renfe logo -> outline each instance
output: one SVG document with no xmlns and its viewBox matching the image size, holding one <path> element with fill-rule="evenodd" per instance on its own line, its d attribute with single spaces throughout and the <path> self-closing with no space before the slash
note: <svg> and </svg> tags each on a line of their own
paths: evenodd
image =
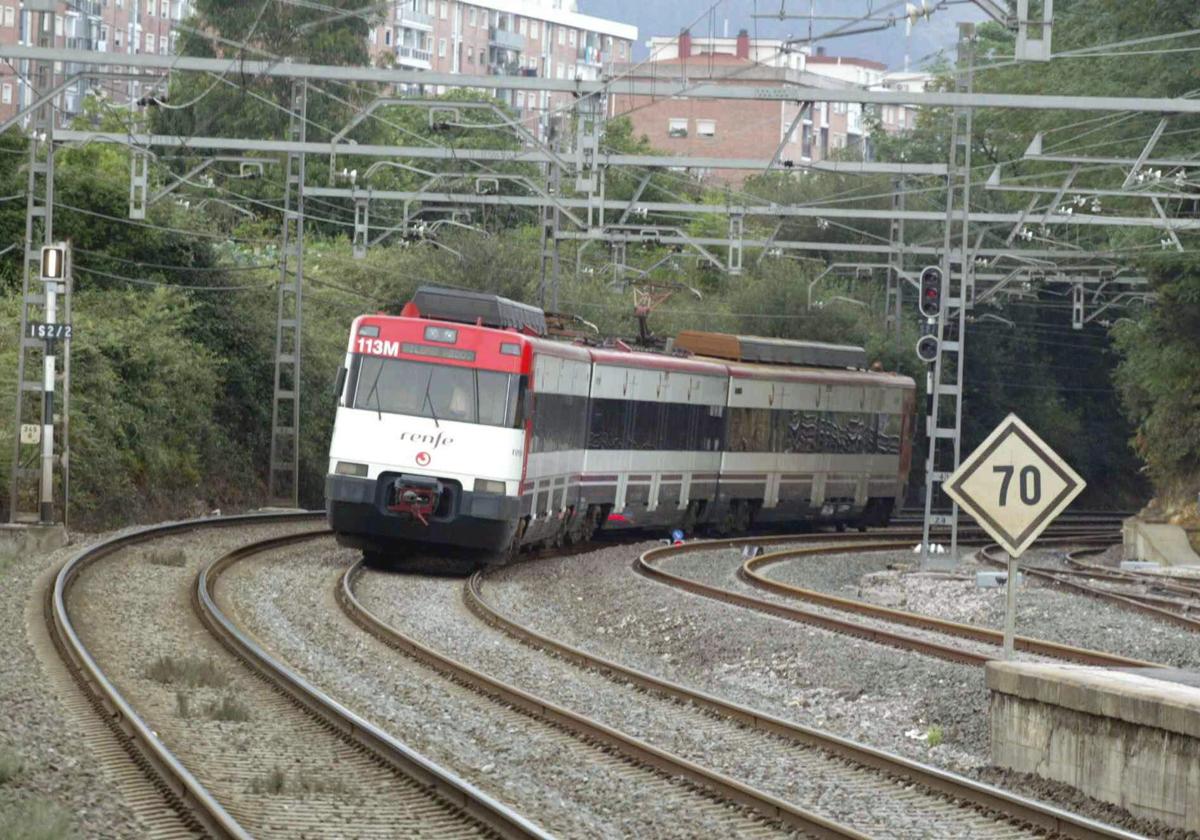
<svg viewBox="0 0 1200 840">
<path fill-rule="evenodd" d="M 415 463 L 419 466 L 423 467 L 428 465 L 431 460 L 430 453 L 423 451 L 417 453 L 415 459 Z"/>
<path fill-rule="evenodd" d="M 397 437 L 402 441 L 406 440 L 411 442 L 425 444 L 436 450 L 444 445 L 448 446 L 453 444 L 455 440 L 451 437 L 445 436 L 443 432 L 439 431 L 436 435 L 408 432 L 400 432 Z"/>
</svg>

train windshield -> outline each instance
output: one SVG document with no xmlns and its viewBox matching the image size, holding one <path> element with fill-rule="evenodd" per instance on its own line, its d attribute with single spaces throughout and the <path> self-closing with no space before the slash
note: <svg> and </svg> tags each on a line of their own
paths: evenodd
<svg viewBox="0 0 1200 840">
<path fill-rule="evenodd" d="M 474 423 L 512 428 L 519 426 L 518 416 L 520 377 L 514 374 L 371 356 L 357 356 L 352 367 L 352 407 L 384 413 L 427 417 L 450 421 Z"/>
</svg>

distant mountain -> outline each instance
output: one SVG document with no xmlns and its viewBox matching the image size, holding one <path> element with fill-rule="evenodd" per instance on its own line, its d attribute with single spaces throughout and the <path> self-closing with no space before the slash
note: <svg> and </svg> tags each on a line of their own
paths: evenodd
<svg viewBox="0 0 1200 840">
<path fill-rule="evenodd" d="M 714 17 L 707 14 L 712 0 L 578 0 L 581 12 L 633 24 L 639 28 L 639 45 L 634 57 L 645 58 L 649 52 L 644 45 L 652 36 L 675 35 L 685 26 L 691 26 L 693 34 L 735 35 L 741 27 L 762 37 L 806 37 L 809 33 L 809 3 L 803 0 L 730 0 L 717 4 Z M 923 67 L 943 49 L 952 57 L 958 20 L 982 21 L 987 19 L 975 6 L 963 3 L 933 14 L 929 20 L 920 20 L 913 26 L 911 36 L 906 37 L 904 20 L 900 19 L 892 26 L 867 34 L 819 40 L 829 54 L 865 58 L 884 62 L 892 69 L 902 69 L 907 51 L 912 69 Z M 847 3 L 843 0 L 816 0 L 816 15 L 848 15 L 866 7 L 863 2 Z M 856 28 L 877 24 L 850 24 L 834 21 L 813 21 L 814 35 L 842 25 Z M 777 14 L 781 6 L 790 14 L 805 14 L 803 19 L 754 18 L 755 8 L 761 14 Z"/>
</svg>

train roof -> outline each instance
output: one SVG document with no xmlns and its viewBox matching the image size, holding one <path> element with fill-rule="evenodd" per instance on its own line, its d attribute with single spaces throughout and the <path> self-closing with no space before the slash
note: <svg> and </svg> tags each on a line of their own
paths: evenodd
<svg viewBox="0 0 1200 840">
<path fill-rule="evenodd" d="M 724 363 L 730 376 L 734 378 L 801 382 L 813 384 L 866 385 L 914 390 L 916 386 L 914 380 L 900 373 L 862 370 L 846 370 L 778 365 L 742 363 Z"/>
<path fill-rule="evenodd" d="M 427 318 L 473 325 L 480 323 L 484 326 L 500 329 L 512 329 L 529 334 L 545 336 L 547 332 L 545 314 L 540 308 L 508 299 L 497 295 L 431 286 L 421 286 L 415 292 L 410 305 L 417 310 L 416 314 Z"/>
<path fill-rule="evenodd" d="M 674 342 L 675 347 L 703 356 L 732 361 L 812 368 L 851 369 L 866 370 L 867 356 L 864 349 L 856 346 L 784 339 L 687 330 L 679 333 Z"/>
<path fill-rule="evenodd" d="M 597 363 L 623 367 L 632 367 L 693 373 L 699 375 L 728 376 L 727 366 L 722 361 L 686 356 L 680 356 L 634 350 L 627 350 L 603 348 L 589 348 L 592 360 Z"/>
</svg>

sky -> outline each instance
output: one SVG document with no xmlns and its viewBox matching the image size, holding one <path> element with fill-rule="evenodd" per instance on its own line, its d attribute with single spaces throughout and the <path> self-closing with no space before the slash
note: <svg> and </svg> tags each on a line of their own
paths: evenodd
<svg viewBox="0 0 1200 840">
<path fill-rule="evenodd" d="M 876 17 L 900 16 L 894 26 L 871 33 L 818 40 L 816 44 L 825 46 L 828 54 L 871 59 L 885 63 L 891 69 L 903 69 L 907 52 L 912 69 L 921 69 L 943 49 L 952 57 L 958 21 L 981 22 L 989 18 L 971 2 L 956 2 L 913 24 L 911 36 L 906 36 L 904 14 L 905 5 L 921 6 L 922 0 L 895 1 L 891 0 L 577 0 L 581 12 L 637 25 L 640 47 L 634 54 L 641 60 L 649 54 L 644 44 L 652 35 L 673 36 L 690 23 L 694 35 L 708 35 L 712 26 L 718 36 L 724 34 L 727 24 L 729 36 L 734 36 L 742 27 L 761 37 L 807 37 L 809 30 L 810 6 L 816 15 L 861 15 L 873 6 Z M 877 25 L 818 20 L 813 22 L 813 33 L 817 34 L 836 27 Z M 781 20 L 774 18 L 755 18 L 754 13 L 777 16 L 782 6 L 786 14 L 803 17 Z M 936 6 L 936 0 L 924 0 L 928 6 Z"/>
</svg>

